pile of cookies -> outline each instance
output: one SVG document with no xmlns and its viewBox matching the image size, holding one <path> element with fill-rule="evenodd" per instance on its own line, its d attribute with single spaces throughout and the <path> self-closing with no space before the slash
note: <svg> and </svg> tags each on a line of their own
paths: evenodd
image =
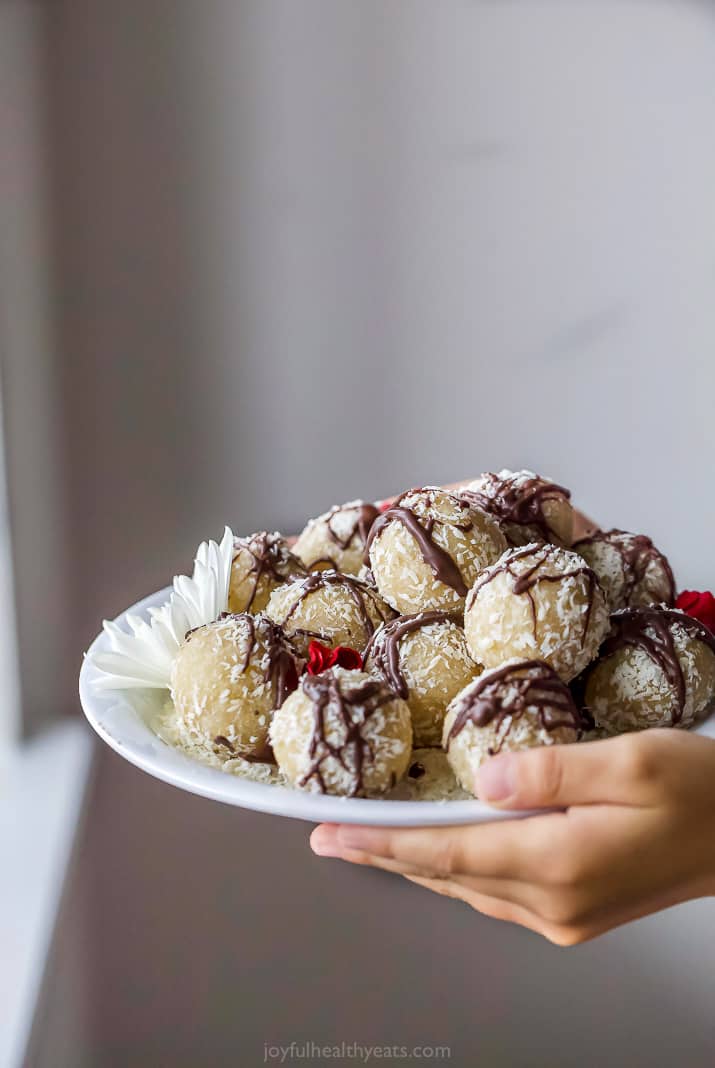
<svg viewBox="0 0 715 1068">
<path fill-rule="evenodd" d="M 234 540 L 227 614 L 185 635 L 171 667 L 172 727 L 177 743 L 223 761 L 275 762 L 285 780 L 297 788 L 347 796 L 378 796 L 391 790 L 414 765 L 413 750 L 442 746 L 457 781 L 473 793 L 479 764 L 501 750 L 571 742 L 655 726 L 689 727 L 709 712 L 715 696 L 715 635 L 703 622 L 674 608 L 676 589 L 668 561 L 647 537 L 617 530 L 598 532 L 574 542 L 574 514 L 568 490 L 529 471 L 500 471 L 450 491 L 435 487 L 412 489 L 382 506 L 353 500 L 311 520 L 293 544 L 279 534 L 260 533 Z"/>
</svg>

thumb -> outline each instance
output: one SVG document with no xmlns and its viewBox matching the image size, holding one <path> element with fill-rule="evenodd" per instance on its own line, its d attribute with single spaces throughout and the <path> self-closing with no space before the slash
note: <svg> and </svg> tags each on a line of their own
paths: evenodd
<svg viewBox="0 0 715 1068">
<path fill-rule="evenodd" d="M 547 807 L 566 807 L 576 804 L 601 803 L 640 803 L 652 792 L 654 773 L 654 748 L 644 732 L 604 740 L 566 745 L 544 746 L 521 752 L 502 753 L 488 760 L 477 772 L 477 795 L 483 801 L 507 809 L 523 809 Z"/>
</svg>

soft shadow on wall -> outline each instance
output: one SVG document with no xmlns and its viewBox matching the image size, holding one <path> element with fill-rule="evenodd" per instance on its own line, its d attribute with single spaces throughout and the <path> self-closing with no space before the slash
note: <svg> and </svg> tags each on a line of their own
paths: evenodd
<svg viewBox="0 0 715 1068">
<path fill-rule="evenodd" d="M 713 432 L 706 410 L 715 319 L 708 293 L 713 269 L 700 217 L 715 179 L 715 142 L 701 135 L 712 112 L 715 17 L 706 5 L 625 3 L 569 8 L 557 3 L 448 5 L 216 2 L 78 3 L 54 5 L 49 21 L 61 312 L 63 408 L 68 440 L 76 633 L 88 640 L 101 613 L 113 613 L 187 563 L 193 544 L 230 520 L 239 530 L 292 525 L 337 499 L 380 493 L 498 465 L 532 463 L 575 487 L 582 502 L 609 523 L 648 528 L 695 580 L 693 561 L 706 556 L 705 518 L 683 531 L 679 517 L 705 479 Z M 691 413 L 669 433 L 679 410 Z"/>
</svg>

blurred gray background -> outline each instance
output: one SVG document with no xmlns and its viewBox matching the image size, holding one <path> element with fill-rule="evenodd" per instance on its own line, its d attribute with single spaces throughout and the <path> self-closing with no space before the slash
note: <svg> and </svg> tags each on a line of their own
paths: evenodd
<svg viewBox="0 0 715 1068">
<path fill-rule="evenodd" d="M 694 0 L 484 0 L 36 0 L 0 0 L 0 61 L 9 89 L 0 100 L 3 176 L 14 206 L 4 220 L 4 395 L 25 691 L 38 719 L 77 708 L 73 689 L 80 656 L 100 623 L 189 565 L 195 543 L 230 524 L 244 534 L 258 527 L 292 529 L 336 500 L 386 494 L 416 483 L 449 480 L 499 466 L 531 466 L 572 487 L 578 503 L 605 523 L 648 533 L 669 553 L 682 586 L 712 586 L 715 299 L 715 5 Z M 453 1065 L 713 1065 L 715 1051 L 712 993 L 715 911 L 712 902 L 689 905 L 572 951 L 560 950 L 394 879 L 312 858 L 307 849 L 308 826 L 221 808 L 153 782 L 104 751 L 100 759 L 75 873 L 67 894 L 33 1057 L 40 1067 L 260 1065 L 265 1041 L 451 1042 Z"/>
</svg>

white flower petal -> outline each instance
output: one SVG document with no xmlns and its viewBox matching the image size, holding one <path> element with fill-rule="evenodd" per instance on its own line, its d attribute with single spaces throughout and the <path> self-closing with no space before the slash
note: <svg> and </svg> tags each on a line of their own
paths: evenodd
<svg viewBox="0 0 715 1068">
<path fill-rule="evenodd" d="M 197 551 L 192 576 L 175 576 L 171 597 L 164 605 L 149 608 L 148 621 L 132 613 L 125 617 L 128 630 L 124 630 L 111 621 L 105 621 L 103 625 L 110 647 L 107 651 L 94 653 L 93 663 L 102 673 L 95 681 L 96 688 L 100 690 L 141 687 L 165 689 L 169 687 L 172 662 L 188 631 L 213 621 L 227 610 L 231 570 L 234 552 L 234 535 L 227 525 L 220 544 L 213 541 L 202 542 Z"/>
</svg>

